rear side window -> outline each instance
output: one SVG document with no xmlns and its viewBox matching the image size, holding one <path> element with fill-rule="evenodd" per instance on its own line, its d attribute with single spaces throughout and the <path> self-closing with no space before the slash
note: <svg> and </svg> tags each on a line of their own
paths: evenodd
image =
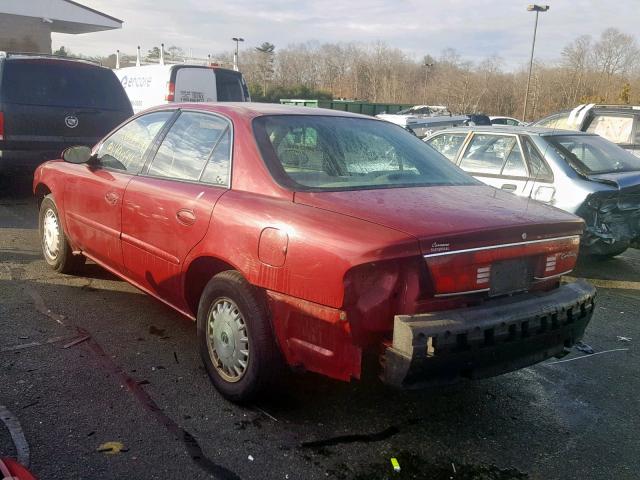
<svg viewBox="0 0 640 480">
<path fill-rule="evenodd" d="M 597 134 L 617 144 L 628 144 L 632 143 L 633 122 L 633 116 L 596 115 L 591 122 L 586 132 Z"/>
<path fill-rule="evenodd" d="M 136 174 L 140 171 L 144 161 L 144 155 L 153 140 L 168 119 L 172 116 L 173 112 L 166 111 L 151 113 L 141 116 L 125 125 L 115 132 L 102 143 L 98 151 L 97 159 L 101 166 L 124 171 L 128 173 Z"/>
<path fill-rule="evenodd" d="M 215 70 L 217 93 L 217 100 L 220 102 L 239 102 L 246 101 L 245 90 L 243 79 L 240 73 L 226 70 Z"/>
<path fill-rule="evenodd" d="M 565 114 L 557 115 L 543 120 L 539 122 L 535 123 L 535 126 L 542 127 L 557 129 L 561 129 L 576 130 L 576 124 L 569 124 L 569 118 L 570 112 Z"/>
<path fill-rule="evenodd" d="M 154 176 L 193 181 L 199 180 L 215 148 L 230 126 L 226 120 L 213 115 L 193 112 L 183 112 L 173 125 L 163 140 L 149 168 L 148 174 Z M 210 174 L 212 183 L 227 183 L 224 175 L 219 172 L 215 172 Z M 223 163 L 219 158 L 217 163 Z M 228 161 L 226 168 L 228 172 Z"/>
<path fill-rule="evenodd" d="M 529 138 L 523 137 L 523 147 L 529 160 L 530 169 L 532 178 L 539 180 L 553 182 L 553 175 L 550 169 L 532 142 Z"/>
<path fill-rule="evenodd" d="M 72 61 L 30 60 L 14 60 L 5 62 L 3 70 L 2 91 L 3 101 L 16 104 L 67 107 L 85 107 L 105 110 L 130 111 L 131 106 L 127 97 L 115 74 L 109 69 Z"/>
<path fill-rule="evenodd" d="M 447 133 L 439 135 L 433 137 L 427 141 L 431 146 L 447 158 L 453 162 L 455 162 L 458 153 L 467 135 L 466 133 L 458 133 L 454 134 Z"/>
</svg>

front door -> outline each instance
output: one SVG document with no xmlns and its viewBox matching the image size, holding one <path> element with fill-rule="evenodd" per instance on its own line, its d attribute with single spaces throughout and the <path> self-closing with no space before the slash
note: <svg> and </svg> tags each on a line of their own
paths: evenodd
<svg viewBox="0 0 640 480">
<path fill-rule="evenodd" d="M 64 200 L 67 232 L 74 244 L 90 257 L 115 270 L 122 271 L 123 261 L 120 240 L 122 220 L 122 202 L 127 185 L 141 169 L 147 152 L 155 136 L 166 121 L 172 116 L 173 112 L 166 111 L 152 113 L 138 118 L 126 124 L 104 140 L 96 149 L 96 158 L 86 165 L 79 165 L 77 174 L 70 177 L 65 187 Z"/>
<path fill-rule="evenodd" d="M 513 193 L 519 196 L 528 196 L 527 185 L 529 174 L 522 154 L 522 150 L 517 135 L 474 133 L 463 153 L 459 164 L 461 168 L 485 183 L 497 188 Z"/>
<path fill-rule="evenodd" d="M 229 121 L 216 115 L 191 111 L 181 113 L 162 141 L 154 157 L 145 171 L 129 183 L 125 193 L 123 209 L 122 245 L 125 267 L 130 278 L 149 289 L 179 308 L 184 307 L 180 276 L 186 256 L 203 238 L 207 232 L 215 203 L 226 192 L 229 185 L 231 125 Z"/>
</svg>

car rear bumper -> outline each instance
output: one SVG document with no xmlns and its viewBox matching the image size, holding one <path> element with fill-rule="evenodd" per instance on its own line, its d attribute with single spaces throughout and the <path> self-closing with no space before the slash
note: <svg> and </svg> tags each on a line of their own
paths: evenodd
<svg viewBox="0 0 640 480">
<path fill-rule="evenodd" d="M 565 349 L 581 339 L 593 313 L 596 293 L 595 287 L 581 280 L 562 286 L 552 292 L 528 294 L 492 302 L 492 304 L 464 309 L 413 315 L 397 315 L 394 322 L 393 341 L 382 356 L 382 380 L 389 385 L 406 388 L 413 388 L 432 384 L 453 382 L 461 377 L 479 378 L 497 375 L 525 367 L 564 353 Z"/>
</svg>

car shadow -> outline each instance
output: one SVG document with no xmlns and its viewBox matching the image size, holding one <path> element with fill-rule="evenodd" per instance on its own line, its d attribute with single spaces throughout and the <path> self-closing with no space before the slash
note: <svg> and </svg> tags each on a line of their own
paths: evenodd
<svg viewBox="0 0 640 480">
<path fill-rule="evenodd" d="M 570 276 L 607 281 L 624 282 L 640 282 L 640 250 L 631 248 L 623 254 L 609 259 L 602 259 L 580 256 L 575 269 Z"/>
</svg>

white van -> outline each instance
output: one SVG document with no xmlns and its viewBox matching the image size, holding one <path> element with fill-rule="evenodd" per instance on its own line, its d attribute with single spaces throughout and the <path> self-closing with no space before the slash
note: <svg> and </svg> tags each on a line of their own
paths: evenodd
<svg viewBox="0 0 640 480">
<path fill-rule="evenodd" d="M 179 64 L 155 64 L 120 68 L 114 70 L 130 100 L 134 113 L 138 112 L 153 106 L 175 102 L 223 102 L 228 101 L 239 102 L 250 101 L 250 97 L 245 80 L 240 72 L 214 66 Z"/>
</svg>

